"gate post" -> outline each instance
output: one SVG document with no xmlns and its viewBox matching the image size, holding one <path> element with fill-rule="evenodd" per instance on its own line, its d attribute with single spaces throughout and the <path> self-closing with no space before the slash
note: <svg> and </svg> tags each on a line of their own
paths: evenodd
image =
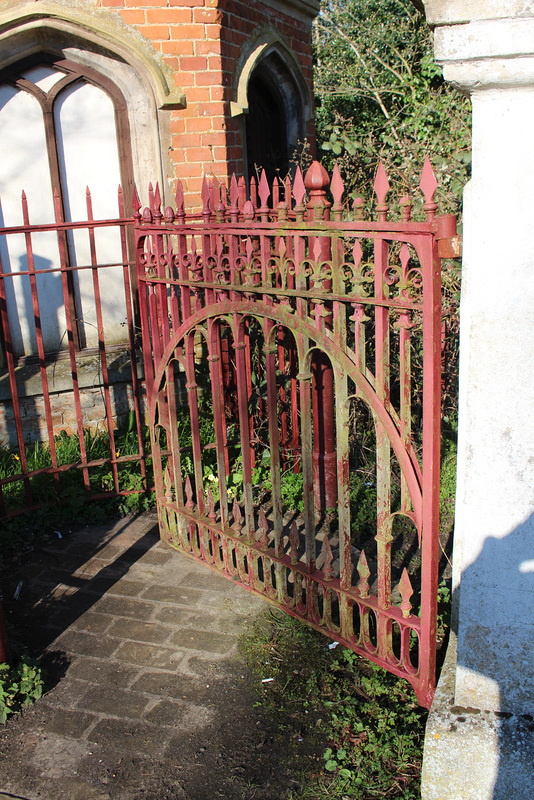
<svg viewBox="0 0 534 800">
<path fill-rule="evenodd" d="M 427 726 L 422 777 L 422 800 L 532 800 L 534 781 L 534 561 L 534 420 L 532 415 L 534 316 L 532 312 L 534 267 L 532 195 L 534 160 L 531 131 L 534 118 L 534 4 L 518 0 L 424 0 L 428 22 L 434 26 L 435 59 L 444 67 L 444 77 L 471 97 L 473 118 L 472 177 L 464 193 L 464 252 L 460 313 L 460 342 L 458 463 L 453 560 L 453 627 L 458 642 L 452 641 Z"/>
<path fill-rule="evenodd" d="M 337 476 L 335 438 L 335 409 L 333 369 L 329 359 L 324 353 L 316 351 L 312 361 L 313 388 L 312 392 L 313 414 L 313 473 L 314 495 L 319 502 L 321 513 L 337 505 Z M 311 196 L 307 205 L 308 221 L 330 220 L 330 204 L 326 198 L 326 190 L 330 182 L 327 172 L 319 162 L 314 161 L 305 175 L 305 186 Z M 319 259 L 322 263 L 331 261 L 331 246 L 329 236 L 310 238 L 310 256 L 315 259 Z M 332 323 L 331 313 L 324 315 L 323 324 L 330 327 Z M 323 282 L 324 290 L 329 291 L 331 287 L 331 279 Z"/>
</svg>

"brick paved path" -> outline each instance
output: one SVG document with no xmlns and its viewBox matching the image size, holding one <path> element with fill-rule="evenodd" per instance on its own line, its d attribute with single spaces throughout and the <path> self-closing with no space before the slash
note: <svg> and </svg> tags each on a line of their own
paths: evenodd
<svg viewBox="0 0 534 800">
<path fill-rule="evenodd" d="M 57 683 L 42 700 L 0 730 L 0 797 L 18 796 L 34 800 L 93 800 L 155 798 L 269 797 L 270 770 L 256 754 L 267 749 L 271 740 L 247 692 L 247 677 L 237 650 L 237 639 L 250 621 L 266 607 L 262 600 L 159 542 L 155 515 L 149 514 L 119 522 L 113 527 L 87 528 L 44 549 L 5 586 L 6 610 L 12 614 L 21 608 L 31 609 L 25 636 L 30 632 L 39 651 L 45 650 L 49 673 L 57 672 Z M 238 786 L 240 772 L 263 786 L 264 792 L 248 794 Z M 24 580 L 18 602 L 10 599 L 21 576 Z"/>
</svg>

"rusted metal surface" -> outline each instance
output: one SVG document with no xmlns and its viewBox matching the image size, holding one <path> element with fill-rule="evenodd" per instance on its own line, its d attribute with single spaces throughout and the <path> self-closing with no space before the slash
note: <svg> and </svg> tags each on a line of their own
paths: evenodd
<svg viewBox="0 0 534 800">
<path fill-rule="evenodd" d="M 53 486 L 51 496 L 52 501 L 61 495 L 63 474 L 74 469 L 81 474 L 81 486 L 86 499 L 129 494 L 132 489 L 122 490 L 116 466 L 130 462 L 138 463 L 141 482 L 146 490 L 146 460 L 143 444 L 143 421 L 141 413 L 141 397 L 136 358 L 134 319 L 127 240 L 132 231 L 133 219 L 125 216 L 122 192 L 119 186 L 117 219 L 93 220 L 91 196 L 88 189 L 86 198 L 87 220 L 78 222 L 65 221 L 59 194 L 55 193 L 55 222 L 48 224 L 32 225 L 24 191 L 21 200 L 23 225 L 0 228 L 0 323 L 14 419 L 15 440 L 11 445 L 13 472 L 0 480 L 0 516 L 5 518 L 43 504 L 42 498 L 36 499 L 33 487 L 35 479 L 43 481 L 43 476 L 51 476 Z M 106 339 L 106 325 L 103 319 L 103 308 L 108 298 L 102 297 L 101 283 L 108 270 L 121 270 L 125 313 L 124 344 L 129 350 L 129 376 L 133 391 L 133 404 L 138 447 L 137 453 L 120 456 L 115 447 L 114 432 L 116 421 L 113 414 L 108 366 L 110 358 L 110 344 Z M 49 275 L 59 277 L 55 311 L 64 324 L 66 347 L 63 356 L 68 358 L 70 379 L 68 390 L 72 392 L 72 402 L 75 412 L 79 456 L 72 463 L 58 462 L 57 436 L 63 426 L 54 413 L 52 398 L 54 387 L 50 386 L 50 372 L 47 367 L 58 355 L 47 351 L 43 335 L 43 322 L 46 314 L 44 280 Z M 99 429 L 108 433 L 110 444 L 110 458 L 93 459 L 86 448 L 85 431 L 89 426 L 85 417 L 80 382 L 80 364 L 86 351 L 78 350 L 77 319 L 73 314 L 72 279 L 85 273 L 91 276 L 90 282 L 86 282 L 85 308 L 79 312 L 82 320 L 88 305 L 96 320 L 96 347 L 92 351 L 98 360 L 99 383 L 104 400 Z M 35 353 L 31 355 L 40 376 L 46 433 L 41 439 L 43 453 L 48 453 L 49 465 L 31 470 L 28 465 L 27 448 L 34 448 L 35 433 L 30 434 L 28 420 L 21 413 L 21 393 L 17 377 L 17 359 L 12 334 L 24 312 L 29 316 L 35 341 Z M 95 493 L 91 484 L 92 472 L 107 465 L 111 466 L 113 484 L 108 491 Z M 119 261 L 111 262 L 104 246 L 99 248 L 98 231 L 116 230 Z M 47 231 L 57 238 L 57 260 L 53 262 L 43 258 L 39 251 L 40 234 Z M 10 241 L 22 235 L 25 241 L 25 256 L 18 259 L 19 265 L 11 264 Z M 6 298 L 15 295 L 16 285 L 24 287 L 25 296 L 31 298 L 24 308 L 13 308 Z M 76 236 L 76 248 L 90 252 L 89 263 L 72 263 L 73 236 Z M 25 495 L 25 504 L 11 502 L 9 488 L 14 484 L 23 484 Z M 44 270 L 38 266 L 39 260 L 51 265 Z M 86 237 L 83 249 L 80 237 Z"/>
<path fill-rule="evenodd" d="M 435 176 L 427 159 L 422 175 L 422 221 L 412 221 L 411 199 L 401 198 L 402 220 L 388 220 L 388 180 L 381 165 L 375 183 L 377 220 L 364 222 L 362 199 L 348 207 L 343 201 L 344 188 L 337 168 L 330 181 L 325 171 L 315 162 L 303 180 L 299 170 L 292 183 L 268 185 L 264 174 L 247 202 L 243 184 L 233 179 L 229 190 L 213 181 L 204 183 L 202 216 L 186 216 L 180 185 L 175 207 L 162 210 L 159 190 L 151 191 L 149 208 L 136 204 L 135 229 L 143 351 L 161 536 L 169 543 L 312 626 L 412 683 L 421 704 L 429 707 L 434 693 L 438 540 L 440 424 L 440 265 L 435 230 Z M 176 383 L 184 374 L 189 401 L 186 414 L 176 403 Z"/>
</svg>

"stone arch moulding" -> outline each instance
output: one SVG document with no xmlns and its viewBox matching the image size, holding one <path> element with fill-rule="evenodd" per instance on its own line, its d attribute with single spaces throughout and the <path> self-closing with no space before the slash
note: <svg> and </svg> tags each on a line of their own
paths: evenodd
<svg viewBox="0 0 534 800">
<path fill-rule="evenodd" d="M 27 48 L 34 39 L 34 52 L 40 50 L 51 41 L 60 49 L 81 43 L 94 52 L 107 53 L 128 64 L 150 84 L 158 108 L 185 108 L 186 100 L 183 91 L 175 87 L 172 70 L 165 63 L 162 57 L 139 32 L 127 25 L 117 14 L 111 15 L 107 11 L 98 9 L 82 0 L 76 0 L 68 4 L 47 0 L 41 0 L 38 4 L 31 0 L 24 0 L 20 3 L 10 4 L 0 11 L 0 69 L 15 61 L 33 52 Z"/>
<path fill-rule="evenodd" d="M 162 58 L 138 32 L 128 26 L 115 14 L 100 10 L 82 0 L 75 0 L 67 5 L 50 0 L 42 0 L 38 3 L 23 0 L 0 10 L 0 70 L 4 70 L 22 60 L 40 53 L 61 57 L 95 70 L 114 83 L 123 96 L 127 107 L 135 182 L 143 195 L 150 182 L 159 181 L 164 193 L 166 188 L 165 172 L 167 117 L 163 110 L 186 107 L 185 95 L 174 86 L 173 74 Z"/>
<path fill-rule="evenodd" d="M 230 106 L 231 117 L 235 117 L 248 113 L 249 107 L 247 95 L 249 81 L 255 69 L 259 66 L 261 62 L 273 55 L 279 58 L 288 74 L 294 83 L 299 95 L 302 106 L 302 116 L 303 122 L 307 122 L 313 118 L 312 104 L 309 88 L 293 53 L 274 31 L 269 30 L 263 33 L 251 42 L 238 64 L 238 76 L 235 82 L 234 96 L 235 100 L 231 101 Z"/>
<path fill-rule="evenodd" d="M 277 173 L 285 174 L 290 170 L 291 156 L 305 136 L 307 122 L 312 118 L 312 104 L 309 89 L 295 57 L 276 32 L 266 29 L 252 41 L 236 67 L 237 77 L 234 84 L 234 100 L 230 105 L 231 116 L 240 118 L 244 160 L 244 172 L 250 179 L 259 165 L 266 170 L 267 178 L 270 182 Z"/>
</svg>

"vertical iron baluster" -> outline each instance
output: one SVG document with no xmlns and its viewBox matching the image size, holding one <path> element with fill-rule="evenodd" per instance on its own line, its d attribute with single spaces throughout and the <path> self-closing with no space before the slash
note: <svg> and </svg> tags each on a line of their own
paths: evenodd
<svg viewBox="0 0 534 800">
<path fill-rule="evenodd" d="M 123 267 L 123 275 L 129 349 L 130 369 L 132 384 L 132 390 L 140 469 L 143 488 L 147 490 L 146 460 L 144 451 L 143 430 L 143 423 L 141 412 L 140 388 L 137 370 L 137 352 L 134 327 L 134 316 L 130 275 L 130 266 L 128 256 L 126 225 L 122 222 L 119 226 Z M 118 209 L 121 220 L 125 219 L 124 198 L 121 186 L 118 186 Z M 135 275 L 135 285 L 137 288 L 137 279 Z"/>
<path fill-rule="evenodd" d="M 391 445 L 383 425 L 379 420 L 376 426 L 377 520 L 377 534 L 375 538 L 377 546 L 378 590 L 378 604 L 380 609 L 387 609 L 391 603 L 391 474 Z M 376 236 L 374 244 L 374 285 L 376 304 L 375 311 L 375 390 L 379 400 L 386 409 L 389 403 L 390 383 L 390 344 L 389 311 L 387 306 L 380 303 L 388 298 L 388 288 L 384 278 L 388 260 L 388 241 L 380 236 Z M 383 165 L 380 163 L 375 180 L 375 190 L 377 197 L 377 208 L 379 221 L 386 222 L 388 206 L 385 201 L 389 186 Z M 390 637 L 387 632 L 386 617 L 377 611 L 377 632 L 379 655 L 385 659 L 389 649 Z"/>
<path fill-rule="evenodd" d="M 40 307 L 33 252 L 32 236 L 31 235 L 28 205 L 26 195 L 23 190 L 22 195 L 22 206 L 24 226 L 28 228 L 25 233 L 26 247 L 32 302 L 38 355 L 46 423 L 51 460 L 53 469 L 53 480 L 56 493 L 60 495 L 60 481 L 57 469 L 58 464 L 57 457 L 47 373 L 41 319 Z"/>
<path fill-rule="evenodd" d="M 112 474 L 115 491 L 118 495 L 120 489 L 119 485 L 113 419 L 105 341 L 99 278 L 95 236 L 95 228 L 89 224 L 88 231 L 93 283 L 93 289 L 95 304 L 97 326 L 98 346 L 102 378 L 107 429 L 110 443 L 111 463 Z M 94 222 L 91 195 L 88 186 L 86 192 L 86 201 L 87 219 L 89 223 Z"/>
<path fill-rule="evenodd" d="M 66 323 L 68 346 L 76 417 L 84 486 L 87 494 L 90 495 L 90 485 L 89 472 L 87 468 L 87 455 L 85 443 L 78 377 L 78 369 L 76 359 L 73 321 L 69 312 L 71 301 L 68 276 L 69 268 L 67 253 L 67 237 L 66 232 L 58 227 L 57 234 L 60 259 L 61 276 Z M 61 225 L 64 221 L 60 198 L 58 192 L 54 189 L 54 204 L 56 223 Z"/>
</svg>

